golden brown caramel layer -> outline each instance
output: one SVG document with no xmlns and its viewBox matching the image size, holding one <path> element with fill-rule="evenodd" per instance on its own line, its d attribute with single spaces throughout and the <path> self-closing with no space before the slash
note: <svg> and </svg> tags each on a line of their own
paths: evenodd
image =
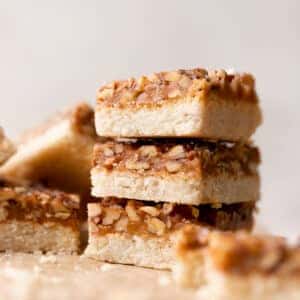
<svg viewBox="0 0 300 300">
<path fill-rule="evenodd" d="M 89 204 L 89 223 L 93 234 L 98 233 L 102 235 L 107 233 L 116 232 L 123 232 L 132 234 L 149 235 L 156 235 L 161 236 L 182 228 L 185 224 L 193 224 L 225 230 L 251 229 L 253 224 L 253 217 L 255 210 L 255 203 L 249 203 L 226 205 L 216 208 L 209 205 L 193 206 L 168 203 L 159 203 L 113 198 L 107 198 L 98 203 Z"/>
<path fill-rule="evenodd" d="M 214 143 L 192 140 L 179 140 L 174 141 L 168 140 L 159 141 L 149 140 L 140 140 L 134 143 L 130 143 L 111 141 L 96 145 L 94 149 L 94 159 L 93 163 L 95 167 L 104 168 L 108 170 L 127 171 L 136 172 L 149 175 L 182 173 L 186 176 L 193 176 L 210 175 L 212 176 L 226 173 L 227 174 L 236 176 L 257 174 L 257 166 L 260 161 L 258 148 L 247 145 L 223 143 Z"/>
<path fill-rule="evenodd" d="M 66 225 L 73 227 L 78 225 L 78 217 L 80 201 L 78 196 L 54 190 L 50 190 L 42 187 L 25 187 L 15 186 L 4 182 L 0 182 L 0 222 L 4 222 L 11 219 L 32 221 L 42 223 L 48 221 L 58 221 Z"/>
<path fill-rule="evenodd" d="M 209 71 L 204 69 L 196 68 L 196 69 L 165 72 L 156 73 L 148 76 L 143 76 L 137 79 L 133 78 L 121 81 L 115 81 L 100 88 L 97 95 L 98 99 L 98 104 L 113 107 L 125 107 L 160 106 L 166 102 L 175 101 L 180 98 L 196 97 L 202 100 L 206 100 L 208 95 L 215 94 L 229 101 L 246 101 L 256 103 L 258 102 L 255 90 L 255 80 L 253 76 L 249 74 L 229 74 L 223 70 Z"/>
</svg>

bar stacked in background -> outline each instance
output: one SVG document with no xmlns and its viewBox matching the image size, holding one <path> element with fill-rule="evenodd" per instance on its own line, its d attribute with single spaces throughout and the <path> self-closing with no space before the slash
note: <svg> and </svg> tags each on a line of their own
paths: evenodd
<svg viewBox="0 0 300 300">
<path fill-rule="evenodd" d="M 97 144 L 94 149 L 93 167 L 91 172 L 92 184 L 92 195 L 99 198 L 99 202 L 88 205 L 89 225 L 89 244 L 86 250 L 87 255 L 106 261 L 159 268 L 170 268 L 174 261 L 173 247 L 176 242 L 178 230 L 188 224 L 194 224 L 203 228 L 235 231 L 241 229 L 251 230 L 257 200 L 259 199 L 259 177 L 257 168 L 260 161 L 258 149 L 249 142 L 249 138 L 261 122 L 261 115 L 253 77 L 248 74 L 229 74 L 222 70 L 210 72 L 202 69 L 162 72 L 146 77 L 113 82 L 99 89 L 95 118 L 96 131 L 99 136 L 108 138 L 105 142 Z"/>
<path fill-rule="evenodd" d="M 36 184 L 31 186 L 17 184 L 10 182 L 6 179 L 2 178 L 0 173 L 0 251 L 33 252 L 37 251 L 69 254 L 78 252 L 80 245 L 79 218 L 78 220 L 80 200 L 77 195 L 65 193 L 58 190 L 51 190 Z M 4 164 L 8 160 L 16 154 L 16 147 L 5 135 L 0 126 L 0 165 Z"/>
</svg>

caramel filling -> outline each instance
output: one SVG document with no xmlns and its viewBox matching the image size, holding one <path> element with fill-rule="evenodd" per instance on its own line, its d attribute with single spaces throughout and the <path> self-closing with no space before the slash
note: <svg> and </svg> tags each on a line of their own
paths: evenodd
<svg viewBox="0 0 300 300">
<path fill-rule="evenodd" d="M 223 143 L 214 143 L 191 140 L 183 140 L 179 139 L 175 141 L 166 140 L 162 143 L 152 140 L 141 140 L 134 143 L 125 143 L 110 141 L 101 144 L 97 144 L 94 149 L 94 166 L 108 170 L 129 171 L 141 174 L 154 175 L 160 174 L 164 175 L 181 173 L 185 176 L 199 177 L 203 175 L 213 176 L 223 174 L 238 176 L 243 175 L 257 175 L 257 167 L 260 161 L 259 153 L 257 148 L 246 145 Z"/>
<path fill-rule="evenodd" d="M 40 187 L 22 187 L 14 186 L 0 181 L 0 222 L 5 222 L 8 220 L 12 220 L 29 221 L 41 223 L 48 222 L 59 222 L 64 225 L 74 227 L 78 225 L 79 199 L 76 195 L 67 194 L 59 191 L 50 190 Z"/>
<path fill-rule="evenodd" d="M 202 225 L 221 230 L 226 230 L 251 229 L 253 224 L 253 216 L 255 209 L 255 203 L 249 203 L 225 205 L 218 208 L 214 208 L 209 205 L 193 206 L 168 203 L 159 203 L 112 198 L 107 198 L 98 203 L 93 203 L 89 205 L 89 222 L 92 233 L 101 235 L 109 233 L 124 232 L 132 234 L 162 236 L 177 230 L 188 224 Z"/>
<path fill-rule="evenodd" d="M 223 70 L 213 71 L 209 72 L 205 69 L 197 69 L 155 73 L 149 76 L 143 76 L 137 79 L 132 78 L 127 80 L 113 82 L 100 88 L 97 95 L 99 104 L 103 104 L 108 107 L 116 107 L 120 108 L 129 107 L 145 107 L 161 106 L 167 101 L 173 101 L 185 97 L 194 97 L 206 99 L 208 94 L 213 93 L 229 101 L 246 101 L 252 103 L 257 103 L 258 101 L 255 91 L 255 81 L 252 75 L 248 74 L 229 74 Z"/>
</svg>

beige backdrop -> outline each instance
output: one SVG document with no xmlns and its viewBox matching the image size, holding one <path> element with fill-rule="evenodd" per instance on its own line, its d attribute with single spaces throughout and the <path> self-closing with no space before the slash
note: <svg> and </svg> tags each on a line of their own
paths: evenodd
<svg viewBox="0 0 300 300">
<path fill-rule="evenodd" d="M 294 0 L 211 1 L 189 0 L 159 0 L 79 1 L 74 0 L 30 1 L 0 0 L 0 67 L 1 99 L 0 122 L 12 137 L 22 130 L 35 124 L 60 107 L 81 99 L 87 99 L 93 103 L 96 89 L 102 82 L 159 70 L 200 66 L 230 68 L 243 71 L 250 71 L 255 74 L 265 116 L 265 121 L 255 138 L 263 153 L 262 177 L 263 183 L 260 221 L 273 231 L 294 236 L 300 233 L 300 138 L 299 134 L 300 92 L 300 17 L 300 1 Z"/>
</svg>

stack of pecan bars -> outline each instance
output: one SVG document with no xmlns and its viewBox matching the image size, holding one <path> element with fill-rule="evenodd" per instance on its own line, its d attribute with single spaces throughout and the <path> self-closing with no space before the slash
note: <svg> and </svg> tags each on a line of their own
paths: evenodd
<svg viewBox="0 0 300 300">
<path fill-rule="evenodd" d="M 86 216 L 86 204 L 88 203 L 89 240 L 85 255 L 104 261 L 164 269 L 172 269 L 176 280 L 182 285 L 201 289 L 203 299 L 226 300 L 251 299 L 300 299 L 300 248 L 291 246 L 279 237 L 251 235 L 259 192 L 259 181 L 258 166 L 260 162 L 259 150 L 248 140 L 262 121 L 253 77 L 248 74 L 229 74 L 222 70 L 210 72 L 200 69 L 160 72 L 147 77 L 114 82 L 99 88 L 96 112 L 87 103 L 80 103 L 23 135 L 16 148 L 6 137 L 0 127 L 0 251 L 71 253 L 77 253 L 80 249 L 80 228 Z M 92 196 L 90 192 L 90 172 L 92 184 Z"/>
<path fill-rule="evenodd" d="M 97 105 L 95 113 L 95 123 L 98 136 L 107 138 L 105 142 L 98 143 L 94 148 L 93 167 L 91 171 L 92 193 L 99 201 L 88 205 L 89 227 L 89 243 L 85 254 L 105 261 L 158 268 L 170 268 L 174 264 L 175 256 L 173 250 L 180 229 L 189 224 L 210 230 L 217 229 L 223 231 L 251 230 L 257 201 L 259 197 L 259 177 L 257 169 L 260 161 L 258 149 L 250 143 L 249 139 L 261 122 L 261 115 L 253 77 L 248 74 L 229 74 L 222 70 L 210 72 L 202 69 L 194 69 L 159 73 L 146 77 L 113 82 L 100 88 L 97 97 Z"/>
</svg>

